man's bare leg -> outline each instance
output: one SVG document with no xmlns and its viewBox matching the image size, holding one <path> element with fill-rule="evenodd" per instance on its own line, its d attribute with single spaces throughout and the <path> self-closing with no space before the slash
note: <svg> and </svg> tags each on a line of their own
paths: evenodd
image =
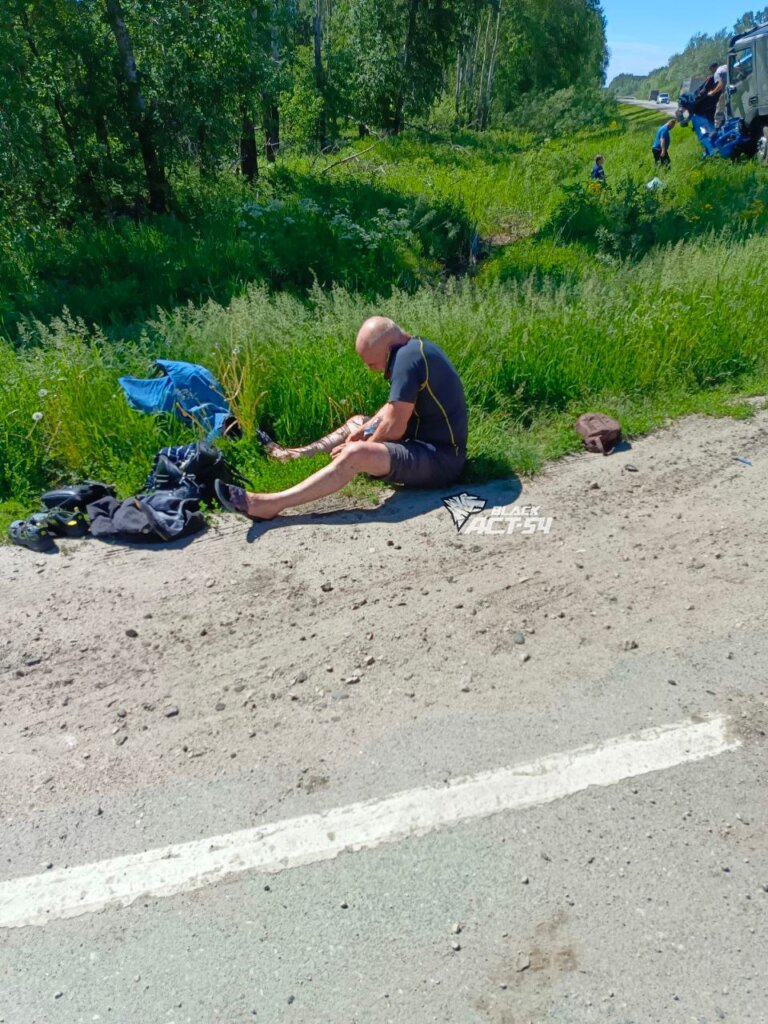
<svg viewBox="0 0 768 1024">
<path fill-rule="evenodd" d="M 359 473 L 366 473 L 375 477 L 384 477 L 390 472 L 391 460 L 389 449 L 381 442 L 361 441 L 347 444 L 331 463 L 310 476 L 304 481 L 288 489 L 270 494 L 251 493 L 237 487 L 229 487 L 230 500 L 237 510 L 257 519 L 270 519 L 286 509 L 307 503 L 332 494 L 343 488 Z"/>
<path fill-rule="evenodd" d="M 344 442 L 354 430 L 358 429 L 365 423 L 367 418 L 361 415 L 353 415 L 342 426 L 321 438 L 307 445 L 294 448 L 287 448 L 275 443 L 266 448 L 267 454 L 281 462 L 310 457 L 321 453 L 329 454 L 336 447 Z"/>
</svg>

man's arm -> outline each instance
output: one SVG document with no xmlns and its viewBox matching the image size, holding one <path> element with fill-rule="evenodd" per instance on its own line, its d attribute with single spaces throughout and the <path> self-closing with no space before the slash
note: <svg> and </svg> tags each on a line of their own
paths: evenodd
<svg viewBox="0 0 768 1024">
<path fill-rule="evenodd" d="M 359 428 L 351 433 L 346 439 L 331 452 L 332 457 L 338 454 L 343 448 L 347 444 L 363 440 L 373 440 L 380 441 L 401 439 L 406 429 L 416 403 L 398 402 L 386 402 L 382 407 Z"/>
<path fill-rule="evenodd" d="M 379 422 L 374 432 L 368 439 L 372 441 L 398 441 L 404 436 L 408 423 L 413 413 L 415 403 L 400 401 L 387 402 L 377 416 Z"/>
</svg>

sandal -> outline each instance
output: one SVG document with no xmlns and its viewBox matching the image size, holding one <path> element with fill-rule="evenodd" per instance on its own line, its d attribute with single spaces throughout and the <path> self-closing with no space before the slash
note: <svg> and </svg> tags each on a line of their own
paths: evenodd
<svg viewBox="0 0 768 1024">
<path fill-rule="evenodd" d="M 225 483 L 222 479 L 217 479 L 214 484 L 215 495 L 224 510 L 240 515 L 252 521 L 258 522 L 269 521 L 263 518 L 251 515 L 244 509 L 245 501 L 245 490 L 240 487 Z"/>
<path fill-rule="evenodd" d="M 47 527 L 43 525 L 38 525 L 29 521 L 18 520 L 11 523 L 9 530 L 9 537 L 13 543 L 37 552 L 46 552 L 56 548 L 55 543 Z"/>
<path fill-rule="evenodd" d="M 28 518 L 27 523 L 34 526 L 47 528 L 53 534 L 60 537 L 73 538 L 83 538 L 89 531 L 89 522 L 85 515 L 79 510 L 71 511 L 65 508 L 54 508 L 41 512 L 35 513 Z"/>
</svg>

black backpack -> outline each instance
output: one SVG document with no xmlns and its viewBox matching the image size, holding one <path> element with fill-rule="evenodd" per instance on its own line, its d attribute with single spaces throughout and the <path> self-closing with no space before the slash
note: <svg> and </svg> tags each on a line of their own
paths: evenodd
<svg viewBox="0 0 768 1024">
<path fill-rule="evenodd" d="M 247 485 L 245 478 L 228 463 L 219 449 L 207 441 L 200 441 L 193 444 L 162 449 L 157 454 L 145 488 L 148 491 L 174 491 L 181 497 L 193 499 L 210 504 L 217 503 L 214 489 L 215 479 L 222 479 L 225 483 Z"/>
</svg>

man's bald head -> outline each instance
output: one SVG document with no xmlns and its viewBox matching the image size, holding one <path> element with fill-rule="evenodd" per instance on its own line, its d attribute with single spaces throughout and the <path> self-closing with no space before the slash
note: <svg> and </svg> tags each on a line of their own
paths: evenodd
<svg viewBox="0 0 768 1024">
<path fill-rule="evenodd" d="M 371 370 L 381 371 L 385 370 L 389 353 L 393 346 L 404 343 L 410 337 L 394 321 L 389 318 L 381 316 L 374 316 L 367 319 L 362 325 L 358 332 L 355 345 L 357 353 Z"/>
</svg>

